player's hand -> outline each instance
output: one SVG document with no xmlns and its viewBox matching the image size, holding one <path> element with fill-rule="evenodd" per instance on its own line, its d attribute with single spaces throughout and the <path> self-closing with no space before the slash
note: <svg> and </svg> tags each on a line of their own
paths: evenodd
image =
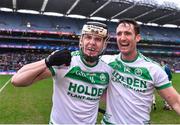
<svg viewBox="0 0 180 125">
<path fill-rule="evenodd" d="M 46 62 L 47 67 L 55 66 L 59 66 L 65 64 L 67 66 L 69 66 L 71 61 L 71 52 L 69 50 L 65 49 L 63 50 L 59 50 L 55 51 L 45 59 L 45 64 Z"/>
</svg>

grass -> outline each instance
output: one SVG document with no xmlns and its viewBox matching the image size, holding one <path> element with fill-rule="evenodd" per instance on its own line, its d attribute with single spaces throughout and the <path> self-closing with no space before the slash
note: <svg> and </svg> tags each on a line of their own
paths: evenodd
<svg viewBox="0 0 180 125">
<path fill-rule="evenodd" d="M 48 123 L 49 122 L 49 118 L 51 107 L 52 84 L 52 79 L 48 79 L 40 82 L 31 86 L 27 87 L 23 87 L 17 88 L 19 87 L 15 87 L 11 84 L 7 84 L 9 85 L 0 93 L 0 124 L 9 124 L 14 123 L 19 124 L 23 123 L 24 124 L 30 123 L 31 124 L 35 123 L 38 124 Z M 0 80 L 6 82 L 9 78 L 9 76 L 0 76 Z M 3 83 L 2 81 L 1 84 Z"/>
<path fill-rule="evenodd" d="M 51 100 L 52 92 L 52 81 L 51 79 L 47 79 L 42 81 L 41 81 L 37 84 L 27 87 L 15 87 L 10 83 L 6 86 L 0 94 L 0 124 L 47 124 L 49 121 L 50 114 L 52 102 Z M 157 110 L 151 112 L 151 119 L 152 123 L 157 124 L 176 124 L 180 123 L 180 119 L 178 115 L 173 111 L 164 111 L 163 108 L 163 102 L 161 98 L 156 93 L 157 101 Z M 173 85 L 177 90 L 180 94 L 180 74 L 173 74 Z M 0 75 L 0 88 L 9 80 L 11 76 L 5 75 Z M 102 114 L 100 113 L 99 112 L 98 119 L 98 124 L 102 118 Z M 100 105 L 101 108 L 105 108 L 105 106 L 102 102 Z"/>
</svg>

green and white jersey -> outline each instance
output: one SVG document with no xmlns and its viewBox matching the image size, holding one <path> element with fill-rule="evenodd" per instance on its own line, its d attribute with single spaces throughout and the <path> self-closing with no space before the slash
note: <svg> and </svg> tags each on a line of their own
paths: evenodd
<svg viewBox="0 0 180 125">
<path fill-rule="evenodd" d="M 115 55 L 104 55 L 101 59 L 108 63 L 114 70 L 112 74 L 112 78 L 107 90 L 107 95 L 106 112 L 103 118 L 102 123 L 127 124 L 144 124 L 149 123 L 150 119 L 150 114 L 152 102 L 154 88 L 155 88 L 159 90 L 172 86 L 171 85 L 166 74 L 163 70 L 159 65 L 148 58 L 144 56 L 140 53 L 139 52 L 137 58 L 133 61 L 129 62 L 121 60 L 121 54 Z"/>
<path fill-rule="evenodd" d="M 101 60 L 94 66 L 89 66 L 85 65 L 81 59 L 81 56 L 79 55 L 79 51 L 74 51 L 76 52 L 72 52 L 72 57 L 70 66 L 68 67 L 63 66 L 59 67 L 54 67 L 50 68 L 51 72 L 54 74 L 53 79 L 54 83 L 53 92 L 53 104 L 51 114 L 51 122 L 54 124 L 95 124 L 96 122 L 100 98 L 104 91 L 105 91 L 110 80 L 110 76 L 112 73 L 112 68 L 109 67 L 106 63 Z"/>
</svg>

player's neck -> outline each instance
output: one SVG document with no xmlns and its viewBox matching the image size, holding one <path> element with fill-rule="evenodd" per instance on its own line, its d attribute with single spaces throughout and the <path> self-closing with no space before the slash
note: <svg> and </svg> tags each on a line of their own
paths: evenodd
<svg viewBox="0 0 180 125">
<path fill-rule="evenodd" d="M 136 50 L 134 53 L 128 54 L 121 54 L 121 57 L 120 58 L 125 61 L 133 61 L 137 59 L 138 53 Z"/>
</svg>

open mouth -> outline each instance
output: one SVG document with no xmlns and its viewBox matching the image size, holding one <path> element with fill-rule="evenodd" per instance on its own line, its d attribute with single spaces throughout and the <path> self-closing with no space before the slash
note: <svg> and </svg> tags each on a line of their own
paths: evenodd
<svg viewBox="0 0 180 125">
<path fill-rule="evenodd" d="M 123 47 L 125 47 L 129 46 L 129 43 L 121 43 L 120 45 Z"/>
<path fill-rule="evenodd" d="M 95 51 L 95 48 L 87 48 L 87 50 L 91 51 Z"/>
<path fill-rule="evenodd" d="M 89 47 L 88 49 L 87 47 L 87 54 L 90 56 L 96 56 L 97 54 L 97 52 L 95 48 L 93 48 Z"/>
</svg>

